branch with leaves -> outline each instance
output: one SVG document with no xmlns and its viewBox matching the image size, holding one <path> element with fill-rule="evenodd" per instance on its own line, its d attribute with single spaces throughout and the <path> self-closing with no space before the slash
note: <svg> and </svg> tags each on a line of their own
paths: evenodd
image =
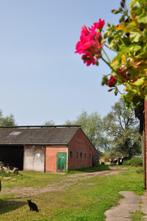
<svg viewBox="0 0 147 221">
<path fill-rule="evenodd" d="M 124 100 L 128 106 L 131 105 L 135 107 L 139 105 L 144 100 L 147 93 L 147 13 L 146 15 L 147 7 L 147 0 L 131 0 L 129 9 L 127 8 L 125 0 L 121 0 L 119 9 L 113 9 L 112 13 L 116 14 L 120 14 L 120 18 L 117 25 L 107 24 L 107 28 L 105 32 L 102 32 L 105 22 L 103 19 L 99 19 L 99 21 L 94 23 L 91 27 L 82 27 L 80 39 L 76 45 L 76 53 L 82 54 L 82 59 L 86 65 L 99 65 L 99 60 L 103 60 L 110 68 L 110 73 L 102 77 L 102 85 L 106 85 L 109 87 L 109 91 L 113 91 L 116 96 L 120 91 L 118 86 L 123 86 L 123 91 L 121 94 Z M 117 53 L 111 61 L 110 59 L 105 51 L 105 46 L 111 50 Z"/>
</svg>

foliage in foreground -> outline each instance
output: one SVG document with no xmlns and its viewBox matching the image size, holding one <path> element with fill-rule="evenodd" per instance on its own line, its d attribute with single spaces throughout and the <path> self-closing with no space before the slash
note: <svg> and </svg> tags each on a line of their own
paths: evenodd
<svg viewBox="0 0 147 221">
<path fill-rule="evenodd" d="M 99 60 L 101 59 L 109 66 L 110 70 L 110 74 L 104 76 L 102 82 L 103 85 L 106 85 L 110 88 L 109 91 L 114 91 L 115 96 L 119 93 L 121 88 L 118 86 L 123 86 L 124 90 L 121 92 L 124 99 L 127 105 L 132 105 L 136 107 L 141 104 L 147 94 L 147 60 L 146 62 L 147 54 L 147 17 L 146 13 L 147 9 L 147 4 L 146 0 L 131 0 L 129 9 L 127 7 L 126 0 L 121 0 L 120 5 L 118 9 L 113 9 L 112 12 L 114 14 L 119 14 L 120 18 L 117 25 L 113 24 L 107 24 L 107 29 L 104 34 L 101 32 L 106 22 L 102 19 L 100 19 L 91 26 L 92 27 L 83 26 L 81 32 L 80 39 L 76 45 L 76 53 L 80 54 L 82 59 L 86 65 L 99 65 Z M 111 60 L 107 54 L 105 48 L 109 49 L 115 52 L 115 57 Z"/>
</svg>

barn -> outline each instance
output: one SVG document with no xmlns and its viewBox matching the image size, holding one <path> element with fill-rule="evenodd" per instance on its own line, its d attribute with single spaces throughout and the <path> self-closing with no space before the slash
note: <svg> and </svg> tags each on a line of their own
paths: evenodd
<svg viewBox="0 0 147 221">
<path fill-rule="evenodd" d="M 0 127 L 0 161 L 8 165 L 19 168 L 19 170 L 28 170 L 48 172 L 55 172 L 66 171 L 70 169 L 74 169 L 92 167 L 96 163 L 98 158 L 98 154 L 95 148 L 84 133 L 82 129 L 78 126 L 72 126 L 74 125 L 66 126 L 59 125 L 55 126 L 27 126 L 5 127 Z"/>
</svg>

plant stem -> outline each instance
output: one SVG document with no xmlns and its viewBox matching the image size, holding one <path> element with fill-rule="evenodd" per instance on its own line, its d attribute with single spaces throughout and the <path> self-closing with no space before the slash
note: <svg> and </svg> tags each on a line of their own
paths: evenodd
<svg viewBox="0 0 147 221">
<path fill-rule="evenodd" d="M 112 49 L 105 43 L 104 46 L 110 50 L 116 53 L 116 51 Z"/>
<path fill-rule="evenodd" d="M 122 95 L 123 94 L 119 89 L 117 86 L 118 93 L 120 93 Z"/>
<path fill-rule="evenodd" d="M 101 58 L 109 67 L 113 72 L 116 72 L 116 70 L 112 67 L 108 61 L 101 56 Z"/>
<path fill-rule="evenodd" d="M 102 47 L 102 50 L 104 53 L 109 62 L 111 62 L 111 61 L 104 49 Z"/>
</svg>

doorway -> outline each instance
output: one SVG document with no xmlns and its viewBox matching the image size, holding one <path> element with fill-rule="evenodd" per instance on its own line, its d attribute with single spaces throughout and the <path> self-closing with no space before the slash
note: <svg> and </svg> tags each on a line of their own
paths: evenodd
<svg viewBox="0 0 147 221">
<path fill-rule="evenodd" d="M 16 167 L 20 170 L 23 170 L 23 160 L 24 150 L 23 146 L 19 145 L 4 145 L 0 146 L 0 161 L 6 165 L 14 167 Z"/>
<path fill-rule="evenodd" d="M 66 167 L 67 153 L 63 152 L 59 152 L 61 153 L 57 153 L 57 171 L 66 171 Z"/>
</svg>

